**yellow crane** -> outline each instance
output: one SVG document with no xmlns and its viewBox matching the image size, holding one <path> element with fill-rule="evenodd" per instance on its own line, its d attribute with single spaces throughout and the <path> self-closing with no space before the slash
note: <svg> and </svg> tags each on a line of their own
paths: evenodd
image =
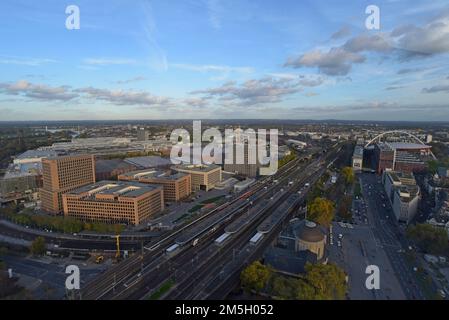
<svg viewBox="0 0 449 320">
<path fill-rule="evenodd" d="M 117 235 L 115 236 L 116 240 L 116 253 L 115 258 L 118 260 L 120 257 L 120 235 Z"/>
</svg>

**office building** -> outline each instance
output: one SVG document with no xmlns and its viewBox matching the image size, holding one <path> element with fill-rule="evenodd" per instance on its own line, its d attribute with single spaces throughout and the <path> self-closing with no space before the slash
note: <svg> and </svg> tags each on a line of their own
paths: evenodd
<svg viewBox="0 0 449 320">
<path fill-rule="evenodd" d="M 254 177 L 258 176 L 259 164 L 257 152 L 257 147 L 255 143 L 248 143 L 248 141 L 241 142 L 237 142 L 233 144 L 232 157 L 230 155 L 228 160 L 225 158 L 223 170 L 227 172 L 231 172 L 240 175 L 248 177 Z M 231 150 L 225 150 L 225 152 L 231 154 Z"/>
<path fill-rule="evenodd" d="M 386 192 L 394 212 L 396 219 L 401 222 L 409 223 L 415 216 L 418 210 L 418 205 L 420 197 L 420 190 L 412 173 L 397 172 L 391 171 L 385 171 L 382 178 L 384 186 Z"/>
<path fill-rule="evenodd" d="M 137 141 L 144 141 L 149 140 L 149 132 L 143 128 L 139 128 L 138 130 L 137 128 Z"/>
<path fill-rule="evenodd" d="M 428 158 L 431 154 L 431 147 L 426 145 L 416 144 L 412 143 L 394 142 L 388 143 L 387 141 L 383 143 L 379 143 L 374 146 L 374 159 L 376 170 L 379 174 L 387 170 L 406 172 L 410 173 L 415 172 L 420 172 L 426 169 L 426 162 L 422 159 Z"/>
<path fill-rule="evenodd" d="M 169 170 L 161 171 L 152 169 L 148 170 L 134 171 L 117 176 L 120 181 L 134 181 L 146 184 L 155 184 L 163 186 L 164 194 L 164 202 L 176 202 L 188 197 L 191 193 L 191 175 L 186 173 L 178 172 L 173 172 Z"/>
<path fill-rule="evenodd" d="M 134 182 L 114 181 L 102 181 L 97 183 L 84 186 L 68 192 L 63 195 L 63 201 L 64 215 L 87 221 L 107 223 L 122 223 L 136 225 L 146 221 L 156 214 L 161 212 L 164 208 L 163 191 L 162 186 L 152 185 L 148 185 Z"/>
<path fill-rule="evenodd" d="M 354 150 L 354 152 L 352 158 L 352 167 L 355 172 L 360 171 L 362 170 L 363 166 L 363 155 L 364 151 L 363 146 L 357 145 Z"/>
<path fill-rule="evenodd" d="M 40 191 L 40 195 L 42 204 L 42 209 L 50 213 L 57 214 L 62 213 L 63 209 L 62 198 L 62 194 L 88 184 L 95 183 L 95 165 L 94 156 L 90 155 L 80 155 L 76 156 L 68 156 L 42 159 L 43 173 L 43 186 Z"/>
<path fill-rule="evenodd" d="M 212 165 L 208 165 L 200 164 L 202 165 L 186 164 L 181 165 L 177 165 L 172 167 L 172 169 L 178 172 L 186 173 L 191 175 L 191 187 L 192 191 L 203 190 L 208 191 L 216 187 L 214 186 L 219 183 L 222 179 L 222 171 L 220 166 L 211 164 Z"/>
</svg>

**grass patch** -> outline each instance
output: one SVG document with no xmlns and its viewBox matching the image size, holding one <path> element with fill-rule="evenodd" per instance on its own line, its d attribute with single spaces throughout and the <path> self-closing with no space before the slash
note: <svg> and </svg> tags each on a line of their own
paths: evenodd
<svg viewBox="0 0 449 320">
<path fill-rule="evenodd" d="M 167 293 L 174 284 L 175 283 L 174 281 L 170 279 L 161 285 L 148 299 L 151 300 L 157 300 L 161 298 L 165 293 Z"/>
<path fill-rule="evenodd" d="M 190 213 L 191 213 L 195 212 L 199 210 L 204 206 L 201 204 L 197 204 L 199 205 L 196 205 L 187 211 Z"/>
<path fill-rule="evenodd" d="M 182 215 L 173 221 L 171 222 L 176 223 L 188 217 L 189 216 L 191 215 L 188 214 L 184 214 Z"/>
<path fill-rule="evenodd" d="M 226 196 L 224 195 L 220 196 L 218 196 L 213 198 L 207 199 L 201 202 L 201 204 L 208 204 L 216 202 L 224 198 Z"/>
</svg>

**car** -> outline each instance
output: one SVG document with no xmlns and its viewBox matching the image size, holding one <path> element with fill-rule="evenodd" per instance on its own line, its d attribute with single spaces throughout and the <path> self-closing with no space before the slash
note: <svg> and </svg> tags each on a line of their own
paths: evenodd
<svg viewBox="0 0 449 320">
<path fill-rule="evenodd" d="M 344 235 L 340 234 L 338 235 L 339 239 L 342 239 L 344 237 L 342 236 Z"/>
<path fill-rule="evenodd" d="M 446 298 L 446 293 L 442 290 L 440 290 L 442 289 L 438 290 L 439 295 L 443 298 Z"/>
</svg>

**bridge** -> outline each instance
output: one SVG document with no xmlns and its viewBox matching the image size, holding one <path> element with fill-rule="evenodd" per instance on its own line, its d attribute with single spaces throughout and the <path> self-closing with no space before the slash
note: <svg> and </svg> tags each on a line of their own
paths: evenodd
<svg viewBox="0 0 449 320">
<path fill-rule="evenodd" d="M 369 147 L 371 144 L 380 138 L 387 135 L 398 134 L 404 134 L 412 138 L 417 142 L 422 145 L 426 146 L 426 144 L 420 139 L 417 136 L 406 131 L 398 130 L 390 130 L 392 131 L 387 131 L 378 135 L 369 141 L 364 147 L 365 148 Z M 436 158 L 432 151 L 430 149 L 430 153 L 434 160 L 435 159 L 436 161 Z"/>
</svg>

